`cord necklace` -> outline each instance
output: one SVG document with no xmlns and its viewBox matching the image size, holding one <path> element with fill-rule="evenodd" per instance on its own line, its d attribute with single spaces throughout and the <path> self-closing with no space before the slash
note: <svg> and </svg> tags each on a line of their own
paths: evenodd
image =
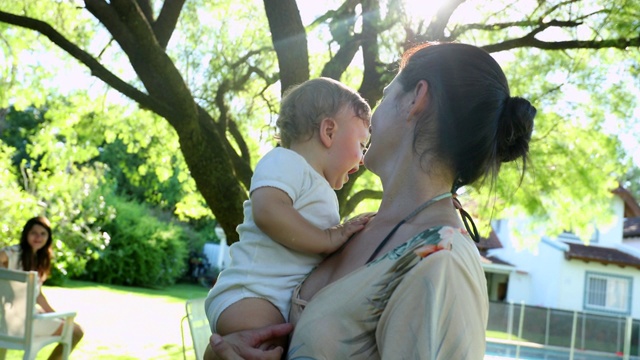
<svg viewBox="0 0 640 360">
<path fill-rule="evenodd" d="M 395 226 L 381 242 L 367 261 L 367 264 L 371 262 L 379 253 L 399 227 L 414 217 L 419 213 L 434 203 L 443 199 L 447 198 L 452 197 L 452 193 L 448 192 L 439 195 L 427 201 L 419 206 L 411 213 L 406 217 L 399 222 Z"/>
</svg>

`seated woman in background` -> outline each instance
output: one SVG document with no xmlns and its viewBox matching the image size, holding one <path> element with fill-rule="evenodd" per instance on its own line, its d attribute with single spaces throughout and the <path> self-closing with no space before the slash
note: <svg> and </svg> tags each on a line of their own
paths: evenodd
<svg viewBox="0 0 640 360">
<path fill-rule="evenodd" d="M 50 272 L 52 253 L 51 246 L 53 239 L 49 220 L 44 217 L 35 217 L 28 220 L 23 229 L 19 244 L 0 249 L 0 267 L 21 271 L 34 271 L 38 272 L 39 285 L 37 289 L 38 295 L 36 300 L 38 311 L 42 313 L 55 312 L 42 293 L 41 287 Z M 49 319 L 36 322 L 33 334 L 37 336 L 56 335 L 61 334 L 63 323 L 61 319 Z M 74 323 L 72 338 L 72 350 L 85 334 L 79 325 Z M 61 359 L 63 350 L 62 345 L 58 344 L 48 359 Z"/>
</svg>

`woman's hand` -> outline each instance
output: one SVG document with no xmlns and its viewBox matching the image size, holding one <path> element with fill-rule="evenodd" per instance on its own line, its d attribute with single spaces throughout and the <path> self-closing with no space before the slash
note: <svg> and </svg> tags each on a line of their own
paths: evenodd
<svg viewBox="0 0 640 360">
<path fill-rule="evenodd" d="M 280 360 L 285 350 L 281 347 L 277 347 L 273 349 L 261 349 L 260 345 L 271 339 L 287 335 L 293 330 L 293 325 L 286 323 L 284 324 L 273 325 L 253 330 L 247 330 L 230 334 L 223 337 L 217 334 L 212 335 L 204 355 L 204 360 L 239 360 L 243 359 L 256 360 Z"/>
</svg>

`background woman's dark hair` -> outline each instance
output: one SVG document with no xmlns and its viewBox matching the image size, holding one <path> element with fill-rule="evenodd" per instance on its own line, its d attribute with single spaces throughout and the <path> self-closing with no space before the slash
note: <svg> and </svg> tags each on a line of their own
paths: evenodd
<svg viewBox="0 0 640 360">
<path fill-rule="evenodd" d="M 53 240 L 51 228 L 49 220 L 44 217 L 35 217 L 28 220 L 22 231 L 20 242 L 21 254 L 21 262 L 24 271 L 37 271 L 40 277 L 40 278 L 50 273 L 50 269 L 52 254 L 51 245 Z M 31 247 L 28 242 L 28 234 L 35 225 L 39 225 L 45 228 L 48 233 L 48 238 L 46 244 L 36 252 L 35 256 L 32 256 L 32 252 Z"/>
<path fill-rule="evenodd" d="M 522 174 L 525 170 L 536 109 L 525 99 L 510 96 L 507 80 L 498 63 L 485 51 L 475 46 L 455 43 L 420 44 L 404 53 L 400 66 L 399 80 L 405 92 L 413 91 L 419 81 L 424 80 L 428 82 L 429 106 L 415 126 L 414 149 L 422 156 L 430 150 L 447 164 L 451 164 L 455 173 L 453 190 L 488 176 L 494 181 L 502 163 L 523 158 Z"/>
</svg>

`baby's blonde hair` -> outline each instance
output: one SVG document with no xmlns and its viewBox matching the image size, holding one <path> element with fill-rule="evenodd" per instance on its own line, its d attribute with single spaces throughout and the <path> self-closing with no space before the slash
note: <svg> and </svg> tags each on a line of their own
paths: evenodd
<svg viewBox="0 0 640 360">
<path fill-rule="evenodd" d="M 311 138 L 324 118 L 333 117 L 346 106 L 352 108 L 358 118 L 368 122 L 371 117 L 371 109 L 367 102 L 362 98 L 358 92 L 331 78 L 320 77 L 297 85 L 290 88 L 285 92 L 276 124 L 279 130 L 278 138 L 282 147 L 289 148 L 293 142 L 302 141 Z"/>
</svg>

